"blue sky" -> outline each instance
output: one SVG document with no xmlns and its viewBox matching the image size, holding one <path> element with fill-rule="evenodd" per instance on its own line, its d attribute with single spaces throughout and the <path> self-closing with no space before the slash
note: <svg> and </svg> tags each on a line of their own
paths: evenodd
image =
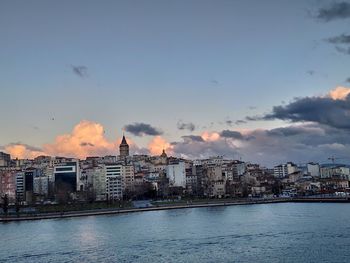
<svg viewBox="0 0 350 263">
<path fill-rule="evenodd" d="M 149 124 L 162 130 L 167 141 L 177 141 L 189 131 L 176 129 L 179 121 L 195 123 L 196 129 L 191 134 L 200 134 L 205 131 L 218 131 L 226 129 L 270 129 L 290 124 L 282 120 L 257 121 L 245 123 L 236 127 L 228 127 L 225 121 L 244 119 L 245 117 L 270 112 L 273 106 L 292 101 L 294 97 L 321 96 L 337 86 L 347 86 L 346 80 L 350 75 L 350 57 L 338 51 L 325 39 L 349 32 L 349 20 L 343 19 L 327 22 L 315 18 L 319 9 L 329 5 L 331 1 L 203 1 L 78 1 L 0 1 L 0 80 L 1 98 L 0 109 L 1 127 L 0 146 L 20 142 L 39 147 L 54 140 L 57 135 L 70 132 L 76 124 L 83 120 L 88 120 L 102 124 L 106 132 L 105 136 L 111 140 L 121 135 L 124 126 L 136 122 Z M 133 136 L 139 146 L 145 146 L 151 138 Z M 84 67 L 84 73 L 81 77 L 73 72 L 73 67 Z"/>
</svg>

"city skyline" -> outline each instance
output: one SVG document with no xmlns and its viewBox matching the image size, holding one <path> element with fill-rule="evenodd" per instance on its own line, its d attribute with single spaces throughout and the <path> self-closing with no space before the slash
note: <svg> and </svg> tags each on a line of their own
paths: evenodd
<svg viewBox="0 0 350 263">
<path fill-rule="evenodd" d="M 66 5 L 37 1 L 26 3 L 13 1 L 2 3 L 0 14 L 0 31 L 2 38 L 0 45 L 0 69 L 3 73 L 0 82 L 3 100 L 0 106 L 1 127 L 0 150 L 20 158 L 31 158 L 43 154 L 82 158 L 93 155 L 116 154 L 123 131 L 128 139 L 131 153 L 160 154 L 164 148 L 171 155 L 192 159 L 220 155 L 264 164 L 270 166 L 288 161 L 325 161 L 331 156 L 344 157 L 349 156 L 350 101 L 349 96 L 349 33 L 350 3 L 346 1 L 333 2 L 323 1 L 236 1 L 178 1 L 170 4 L 154 1 L 142 3 L 105 1 L 102 5 L 89 1 L 70 3 Z"/>
</svg>

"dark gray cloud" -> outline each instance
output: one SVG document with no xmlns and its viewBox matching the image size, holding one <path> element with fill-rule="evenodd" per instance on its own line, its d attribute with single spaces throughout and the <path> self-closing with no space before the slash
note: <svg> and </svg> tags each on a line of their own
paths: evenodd
<svg viewBox="0 0 350 263">
<path fill-rule="evenodd" d="M 185 135 L 187 136 L 182 136 L 183 139 L 185 143 L 198 142 L 204 142 L 203 138 L 201 136 L 195 135 Z"/>
<path fill-rule="evenodd" d="M 307 74 L 311 76 L 313 76 L 315 73 L 315 71 L 311 70 L 306 71 Z"/>
<path fill-rule="evenodd" d="M 326 41 L 334 44 L 350 44 L 350 35 L 343 34 L 335 37 L 333 37 L 326 39 Z"/>
<path fill-rule="evenodd" d="M 221 137 L 226 138 L 241 139 L 243 139 L 243 137 L 241 133 L 237 131 L 227 130 L 223 130 L 220 134 Z"/>
<path fill-rule="evenodd" d="M 194 126 L 196 125 L 191 122 L 185 123 L 180 120 L 179 122 L 178 120 L 177 127 L 180 130 L 186 130 L 191 131 L 191 132 L 195 130 L 196 127 Z"/>
<path fill-rule="evenodd" d="M 239 125 L 244 124 L 248 122 L 244 120 L 238 120 L 234 122 L 236 123 L 234 124 Z"/>
<path fill-rule="evenodd" d="M 164 133 L 161 130 L 151 126 L 150 124 L 140 123 L 134 123 L 132 124 L 131 124 L 124 126 L 125 131 L 126 131 L 136 136 L 141 136 L 148 135 L 152 136 L 161 135 Z"/>
<path fill-rule="evenodd" d="M 83 142 L 79 144 L 81 145 L 80 146 L 84 147 L 87 146 L 94 147 L 94 144 L 87 142 Z"/>
<path fill-rule="evenodd" d="M 335 2 L 331 3 L 328 7 L 320 8 L 318 11 L 317 18 L 320 20 L 327 22 L 338 19 L 343 19 L 350 18 L 350 3 L 348 2 L 342 1 L 344 2 Z"/>
<path fill-rule="evenodd" d="M 71 65 L 72 71 L 73 73 L 82 78 L 89 76 L 87 74 L 87 72 L 88 68 L 85 66 L 80 65 L 78 66 Z"/>
<path fill-rule="evenodd" d="M 338 52 L 345 54 L 350 55 L 350 47 L 346 47 L 348 48 L 344 47 L 337 46 L 335 47 Z"/>
<path fill-rule="evenodd" d="M 350 83 L 350 77 L 346 79 L 346 82 Z"/>
<path fill-rule="evenodd" d="M 293 122 L 314 122 L 336 128 L 343 129 L 350 129 L 350 95 L 344 100 L 334 100 L 328 97 L 311 97 L 297 98 L 288 104 L 273 107 L 272 112 L 262 116 L 249 116 L 245 119 L 252 121 L 257 120 L 271 120 L 278 119 Z"/>
<path fill-rule="evenodd" d="M 230 126 L 232 126 L 234 123 L 234 121 L 230 120 L 226 120 L 225 123 Z"/>
</svg>

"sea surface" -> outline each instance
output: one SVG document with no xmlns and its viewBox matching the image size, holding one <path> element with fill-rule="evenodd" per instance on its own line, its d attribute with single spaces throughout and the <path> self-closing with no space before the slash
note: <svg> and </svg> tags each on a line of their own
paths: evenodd
<svg viewBox="0 0 350 263">
<path fill-rule="evenodd" d="M 350 262 L 350 204 L 320 203 L 280 203 L 278 204 L 268 204 L 156 211 L 104 216 L 93 216 L 76 218 L 0 223 L 0 262 L 117 262 L 274 262 Z"/>
</svg>

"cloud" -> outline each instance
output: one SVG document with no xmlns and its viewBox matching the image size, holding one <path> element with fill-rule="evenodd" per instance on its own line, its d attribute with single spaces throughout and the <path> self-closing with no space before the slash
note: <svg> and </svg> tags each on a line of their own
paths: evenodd
<svg viewBox="0 0 350 263">
<path fill-rule="evenodd" d="M 202 133 L 201 136 L 204 141 L 216 141 L 220 139 L 220 134 L 218 132 L 214 132 L 206 131 Z"/>
<path fill-rule="evenodd" d="M 168 154 L 170 154 L 171 156 L 172 150 L 172 145 L 166 141 L 163 137 L 159 136 L 155 136 L 148 145 L 148 149 L 151 155 L 160 155 L 164 149 Z"/>
<path fill-rule="evenodd" d="M 136 136 L 141 136 L 148 135 L 153 136 L 162 135 L 163 133 L 162 131 L 148 124 L 142 123 L 135 123 L 131 124 L 124 126 L 125 131 L 126 131 Z"/>
<path fill-rule="evenodd" d="M 228 126 L 232 126 L 234 123 L 234 121 L 230 120 L 226 120 L 225 122 Z"/>
<path fill-rule="evenodd" d="M 26 159 L 32 159 L 38 156 L 43 155 L 44 155 L 44 152 L 40 148 L 21 143 L 11 143 L 7 145 L 2 147 L 1 147 L 4 151 L 11 155 L 11 158 Z"/>
<path fill-rule="evenodd" d="M 313 70 L 309 70 L 305 72 L 307 73 L 307 74 L 311 76 L 315 74 L 315 71 Z"/>
<path fill-rule="evenodd" d="M 337 46 L 335 47 L 338 52 L 345 54 L 350 55 L 350 47 L 348 48 Z"/>
<path fill-rule="evenodd" d="M 183 158 L 194 159 L 208 158 L 212 156 L 225 156 L 228 158 L 234 158 L 238 156 L 238 148 L 232 140 L 227 140 L 220 138 L 219 133 L 215 132 L 206 132 L 205 135 L 194 137 L 187 136 L 183 136 L 183 141 L 172 143 L 172 151 L 175 156 L 178 156 Z"/>
<path fill-rule="evenodd" d="M 204 141 L 202 137 L 197 135 L 189 135 L 185 136 L 182 136 L 183 139 L 186 144 L 186 142 L 190 143 L 195 141 L 196 142 L 202 142 Z"/>
<path fill-rule="evenodd" d="M 181 130 L 187 130 L 191 131 L 191 132 L 195 130 L 195 125 L 191 122 L 187 123 L 181 122 L 183 121 L 178 121 L 177 126 L 178 129 Z"/>
<path fill-rule="evenodd" d="M 78 66 L 71 65 L 72 71 L 73 73 L 82 78 L 84 78 L 88 76 L 87 71 L 89 69 L 85 66 L 80 65 Z"/>
<path fill-rule="evenodd" d="M 43 147 L 44 152 L 49 155 L 56 156 L 60 156 L 82 158 L 89 156 L 118 155 L 118 145 L 116 141 L 112 142 L 107 140 L 104 135 L 104 129 L 102 125 L 98 123 L 89 121 L 83 120 L 74 127 L 71 133 L 60 135 L 56 137 L 54 143 L 45 144 Z"/>
<path fill-rule="evenodd" d="M 238 120 L 234 122 L 236 123 L 234 124 L 239 125 L 244 124 L 248 122 L 244 120 Z"/>
<path fill-rule="evenodd" d="M 348 96 L 350 93 L 350 88 L 342 87 L 337 87 L 329 92 L 328 96 L 334 100 L 346 100 Z"/>
<path fill-rule="evenodd" d="M 313 122 L 332 127 L 342 129 L 350 129 L 350 88 L 339 87 L 329 92 L 328 96 L 318 97 L 307 97 L 297 98 L 293 101 L 285 105 L 274 106 L 271 112 L 262 116 L 248 116 L 246 120 L 274 120 L 276 119 L 293 122 Z"/>
<path fill-rule="evenodd" d="M 243 139 L 243 137 L 241 133 L 237 131 L 227 130 L 223 130 L 220 134 L 221 137 L 226 138 L 239 139 Z"/>
<path fill-rule="evenodd" d="M 235 125 L 239 125 L 247 123 L 247 121 L 243 120 L 235 120 L 237 121 L 230 120 L 226 120 L 225 122 L 227 125 L 231 127 L 235 124 Z"/>
<path fill-rule="evenodd" d="M 79 146 L 84 146 L 82 147 L 87 146 L 94 147 L 94 144 L 87 142 L 83 142 L 79 144 L 81 145 Z"/>
<path fill-rule="evenodd" d="M 334 44 L 350 44 L 350 35 L 348 35 L 342 34 L 342 35 L 334 37 L 328 38 L 327 41 Z"/>
<path fill-rule="evenodd" d="M 346 79 L 346 82 L 350 83 L 350 77 Z"/>
<path fill-rule="evenodd" d="M 338 19 L 343 19 L 350 18 L 350 3 L 348 2 L 334 2 L 331 4 L 326 8 L 320 8 L 318 11 L 317 18 L 320 20 L 327 22 L 332 21 Z"/>
</svg>

